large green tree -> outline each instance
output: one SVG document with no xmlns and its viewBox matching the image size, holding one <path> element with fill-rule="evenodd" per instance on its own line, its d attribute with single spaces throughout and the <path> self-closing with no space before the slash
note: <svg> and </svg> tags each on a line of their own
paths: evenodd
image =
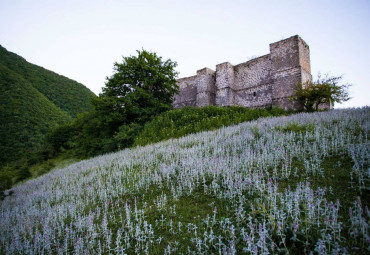
<svg viewBox="0 0 370 255">
<path fill-rule="evenodd" d="M 83 157 L 97 155 L 103 153 L 109 152 L 132 145 L 135 137 L 139 134 L 145 123 L 157 115 L 172 108 L 174 94 L 179 90 L 176 81 L 177 73 L 175 70 L 177 63 L 169 59 L 165 61 L 155 53 L 144 50 L 138 51 L 136 56 L 123 57 L 122 63 L 114 63 L 114 72 L 112 76 L 108 77 L 102 92 L 99 96 L 93 99 L 94 110 L 88 114 L 80 115 L 69 127 L 62 127 L 48 136 L 50 143 L 57 152 L 61 148 L 66 148 L 75 149 L 78 155 Z M 62 135 L 67 131 L 73 135 L 72 141 Z"/>
<path fill-rule="evenodd" d="M 317 80 L 304 83 L 299 83 L 291 98 L 294 101 L 299 102 L 303 106 L 304 110 L 310 112 L 319 110 L 321 106 L 334 106 L 335 103 L 341 103 L 350 99 L 348 89 L 352 85 L 347 83 L 342 83 L 342 76 L 335 77 L 335 76 L 325 75 L 323 77 L 319 75 Z"/>
<path fill-rule="evenodd" d="M 169 59 L 164 60 L 155 53 L 144 50 L 137 51 L 137 56 L 124 57 L 121 63 L 114 63 L 114 73 L 111 77 L 107 77 L 107 81 L 99 98 L 95 102 L 95 106 L 97 110 L 105 114 L 109 113 L 113 121 L 118 118 L 124 122 L 121 124 L 129 124 L 133 122 L 144 123 L 155 115 L 171 108 L 174 95 L 178 90 L 176 82 L 177 73 L 175 70 L 177 63 Z"/>
</svg>

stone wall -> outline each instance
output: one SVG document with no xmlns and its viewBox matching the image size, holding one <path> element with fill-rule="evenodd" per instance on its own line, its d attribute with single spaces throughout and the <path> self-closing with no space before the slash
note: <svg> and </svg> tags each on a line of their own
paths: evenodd
<svg viewBox="0 0 370 255">
<path fill-rule="evenodd" d="M 289 98 L 293 93 L 297 83 L 304 82 L 311 80 L 309 49 L 308 45 L 298 36 L 294 36 L 287 39 L 274 43 L 270 44 L 270 53 L 271 57 L 273 78 L 272 101 L 272 105 L 275 106 L 286 109 L 298 109 L 301 107 L 296 103 L 292 102 Z"/>
<path fill-rule="evenodd" d="M 197 71 L 196 84 L 197 89 L 196 102 L 196 106 L 201 107 L 199 106 L 215 105 L 215 97 L 216 93 L 215 80 L 215 71 L 212 70 L 208 68 L 204 68 L 202 69 Z"/>
<path fill-rule="evenodd" d="M 179 108 L 185 106 L 195 106 L 218 105 L 222 106 L 239 105 L 251 108 L 275 106 L 286 109 L 299 109 L 301 106 L 289 99 L 293 92 L 297 83 L 311 80 L 310 57 L 308 45 L 298 36 L 295 36 L 270 44 L 270 54 L 265 55 L 234 66 L 227 62 L 216 65 L 216 71 L 206 68 L 197 71 L 197 75 L 185 78 L 179 79 L 178 84 L 180 88 L 180 93 L 175 96 L 174 107 Z"/>
<path fill-rule="evenodd" d="M 235 80 L 235 73 L 234 68 L 230 63 L 226 62 L 225 63 L 219 64 L 216 67 L 216 89 L 217 87 L 216 96 L 216 105 L 225 106 L 233 105 L 233 88 Z"/>
<path fill-rule="evenodd" d="M 266 107 L 271 105 L 272 103 L 271 91 L 273 82 L 272 77 L 272 68 L 270 58 L 270 54 L 263 56 L 235 66 L 235 82 L 233 87 L 234 89 L 234 105 L 239 105 L 247 107 Z"/>
<path fill-rule="evenodd" d="M 177 80 L 177 85 L 178 83 L 180 93 L 176 95 L 175 94 L 174 103 L 174 107 L 176 108 L 180 108 L 186 106 L 196 106 L 197 88 L 196 84 L 196 80 L 197 76 L 193 76 L 184 78 Z"/>
</svg>

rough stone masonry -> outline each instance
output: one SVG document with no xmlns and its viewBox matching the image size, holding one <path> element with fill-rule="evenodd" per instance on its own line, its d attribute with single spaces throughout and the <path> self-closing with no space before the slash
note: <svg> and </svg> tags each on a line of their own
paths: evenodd
<svg viewBox="0 0 370 255">
<path fill-rule="evenodd" d="M 237 105 L 244 106 L 248 108 L 260 108 L 274 106 L 286 109 L 299 109 L 300 105 L 296 102 L 292 102 L 289 98 L 293 93 L 297 83 L 303 83 L 311 80 L 310 57 L 309 46 L 297 35 L 286 39 L 270 44 L 270 53 L 265 55 L 234 66 L 227 62 L 216 65 L 216 71 L 206 68 L 197 71 L 195 76 L 178 79 L 179 93 L 175 97 L 173 104 L 175 108 L 180 108 L 186 106 L 200 106 L 215 105 L 224 106 Z"/>
</svg>

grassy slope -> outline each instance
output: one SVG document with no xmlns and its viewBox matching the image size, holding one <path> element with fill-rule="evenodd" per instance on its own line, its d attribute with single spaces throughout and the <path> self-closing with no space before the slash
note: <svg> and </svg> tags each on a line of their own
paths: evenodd
<svg viewBox="0 0 370 255">
<path fill-rule="evenodd" d="M 248 109 L 244 107 L 233 106 L 231 107 L 208 106 L 199 108 L 189 107 L 177 109 L 162 113 L 151 121 L 145 124 L 144 128 L 139 135 L 135 138 L 135 142 L 134 146 L 150 144 L 166 140 L 180 137 L 197 132 L 213 130 L 223 127 L 232 125 L 247 121 L 255 120 L 261 117 L 288 115 L 292 113 L 279 109 Z M 31 170 L 32 177 L 36 177 L 46 173 L 56 166 L 61 162 L 75 162 L 77 159 L 72 150 L 65 152 L 57 157 L 34 165 Z"/>
<path fill-rule="evenodd" d="M 358 254 L 369 252 L 369 193 L 369 144 L 370 110 L 366 108 L 354 110 L 340 110 L 322 113 L 293 115 L 288 117 L 263 119 L 211 132 L 205 132 L 144 147 L 138 147 L 84 161 L 56 171 L 13 188 L 14 194 L 8 197 L 0 205 L 2 219 L 0 233 L 3 238 L 0 244 L 0 253 L 11 253 L 23 251 L 27 247 L 34 253 L 57 251 L 84 253 L 172 254 L 209 254 L 213 253 L 230 254 L 271 252 L 299 254 L 311 251 L 322 254 L 331 252 Z"/>
<path fill-rule="evenodd" d="M 21 76 L 6 67 L 0 63 L 0 118 L 1 122 L 0 129 L 0 135 L 1 139 L 0 148 L 0 165 L 6 162 L 13 161 L 19 159 L 25 151 L 36 148 L 39 144 L 46 132 L 56 125 L 66 123 L 71 120 L 70 116 L 59 108 L 58 108 Z"/>
<path fill-rule="evenodd" d="M 144 145 L 161 141 L 173 138 L 178 138 L 189 134 L 203 131 L 214 130 L 226 126 L 238 124 L 242 122 L 249 121 L 264 117 L 287 115 L 291 114 L 281 109 L 248 109 L 244 107 L 236 106 L 227 107 L 211 106 L 198 108 L 192 107 L 186 107 L 162 113 L 151 121 L 145 124 L 144 130 L 140 134 L 135 140 L 135 145 Z"/>
<path fill-rule="evenodd" d="M 91 97 L 96 95 L 83 85 L 77 82 L 33 64 L 29 63 L 23 58 L 13 53 L 8 51 L 0 45 L 0 63 L 2 64 L 28 81 L 31 86 L 35 88 L 58 107 L 73 117 L 76 117 L 78 113 L 86 112 L 91 110 L 92 106 L 90 102 Z"/>
</svg>

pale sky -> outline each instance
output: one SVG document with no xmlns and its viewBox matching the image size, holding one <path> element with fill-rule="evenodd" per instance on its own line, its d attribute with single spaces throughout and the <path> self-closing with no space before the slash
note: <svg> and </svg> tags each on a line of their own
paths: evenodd
<svg viewBox="0 0 370 255">
<path fill-rule="evenodd" d="M 121 61 L 122 56 L 136 55 L 136 50 L 143 48 L 155 52 L 165 59 L 170 58 L 178 63 L 179 78 L 197 74 L 196 70 L 206 67 L 214 69 L 217 64 L 227 61 L 234 65 L 244 62 L 253 57 L 269 53 L 269 43 L 298 34 L 310 45 L 312 74 L 315 78 L 319 72 L 335 75 L 344 75 L 344 81 L 354 84 L 349 91 L 353 99 L 341 105 L 336 105 L 336 108 L 370 105 L 370 72 L 369 68 L 370 54 L 370 0 L 356 0 L 286 1 L 282 0 L 270 1 L 257 0 L 251 1 L 224 0 L 198 1 L 188 0 L 184 1 L 100 0 L 78 1 L 0 0 L 0 44 L 7 49 L 23 57 L 28 61 L 82 83 L 98 95 L 105 83 L 106 77 L 112 74 L 114 61 Z"/>
</svg>

